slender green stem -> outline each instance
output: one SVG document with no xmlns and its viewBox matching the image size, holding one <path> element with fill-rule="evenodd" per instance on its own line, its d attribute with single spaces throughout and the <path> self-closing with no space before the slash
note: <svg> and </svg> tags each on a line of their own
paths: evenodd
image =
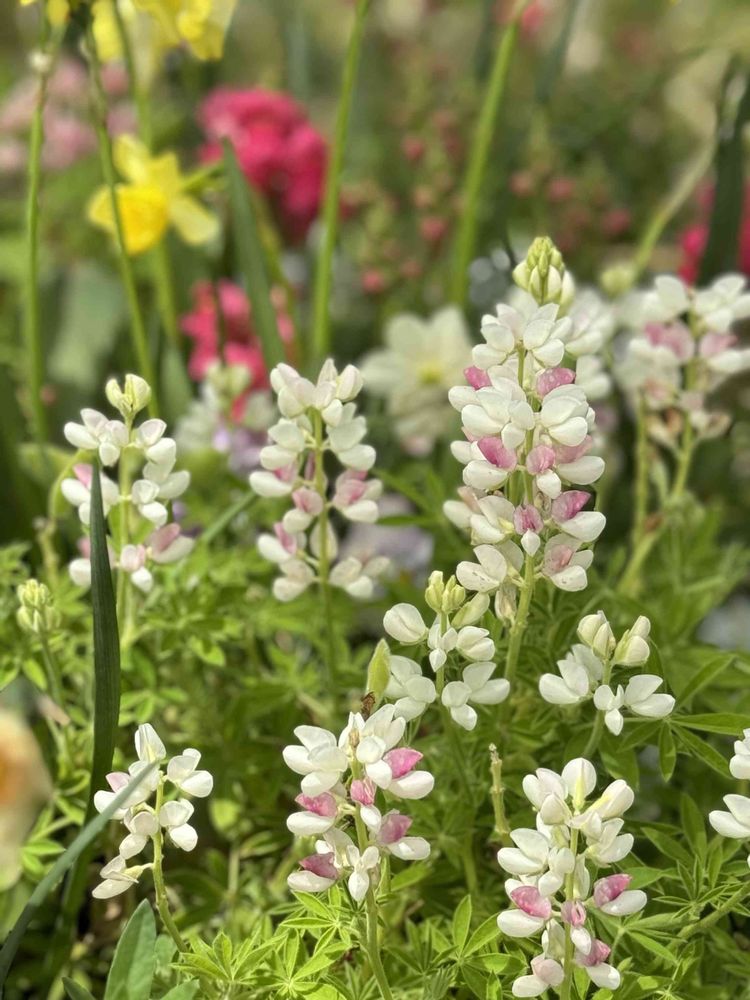
<svg viewBox="0 0 750 1000">
<path fill-rule="evenodd" d="M 153 874 L 158 912 L 165 927 L 180 952 L 186 951 L 186 944 L 175 923 L 170 910 L 163 874 L 163 831 L 160 823 L 157 830 L 153 837 L 154 858 L 153 863 Z M 163 802 L 163 782 L 165 778 L 161 777 L 157 789 L 155 807 L 157 819 Z"/>
<path fill-rule="evenodd" d="M 90 22 L 87 26 L 87 43 L 86 48 L 92 88 L 92 112 L 98 140 L 100 159 L 106 185 L 109 189 L 121 277 L 125 290 L 130 316 L 130 332 L 137 361 L 143 377 L 150 383 L 152 394 L 149 409 L 152 416 L 158 416 L 157 389 L 154 369 L 149 350 L 145 324 L 141 309 L 132 261 L 127 253 L 117 191 L 117 183 L 111 141 L 107 125 L 107 104 L 101 77 L 101 68 Z"/>
<path fill-rule="evenodd" d="M 480 196 L 489 158 L 490 150 L 505 92 L 510 67 L 518 35 L 520 17 L 529 0 L 520 0 L 516 5 L 504 30 L 497 49 L 470 151 L 463 185 L 461 217 L 456 238 L 450 297 L 451 301 L 461 305 L 465 302 L 468 287 L 469 267 L 475 251 L 478 226 Z"/>
<path fill-rule="evenodd" d="M 32 118 L 29 149 L 26 218 L 27 263 L 25 278 L 25 304 L 23 330 L 26 349 L 27 375 L 27 386 L 34 436 L 39 443 L 47 439 L 47 417 L 41 394 L 44 380 L 44 355 L 41 326 L 39 259 L 40 229 L 40 194 L 42 178 L 41 159 L 44 135 L 44 116 L 49 80 L 60 39 L 56 34 L 49 42 L 48 18 L 42 13 L 40 20 L 40 43 L 38 57 L 38 89 Z"/>
<path fill-rule="evenodd" d="M 344 65 L 334 137 L 326 178 L 323 212 L 323 227 L 322 240 L 317 261 L 313 302 L 313 354 L 316 360 L 321 361 L 330 350 L 330 300 L 333 256 L 338 232 L 340 190 L 344 151 L 347 139 L 354 90 L 361 53 L 366 16 L 371 0 L 357 0 L 354 24 Z"/>
<path fill-rule="evenodd" d="M 510 630 L 510 637 L 506 660 L 504 676 L 512 686 L 515 679 L 523 637 L 527 626 L 529 611 L 534 589 L 534 560 L 532 556 L 527 554 L 525 558 L 525 567 L 524 578 L 516 615 Z"/>
<path fill-rule="evenodd" d="M 177 346 L 180 341 L 179 328 L 170 254 L 164 237 L 150 254 L 150 265 L 163 327 L 172 343 Z M 153 125 L 149 95 L 140 84 L 130 37 L 119 7 L 115 4 L 115 17 L 129 83 L 130 94 L 136 108 L 138 124 L 141 139 L 149 150 L 153 150 Z"/>
<path fill-rule="evenodd" d="M 64 709 L 65 705 L 65 699 L 61 672 L 55 656 L 52 652 L 47 639 L 45 635 L 41 635 L 40 640 L 43 661 L 50 691 L 55 701 L 60 708 Z"/>
<path fill-rule="evenodd" d="M 374 977 L 378 985 L 383 1000 L 392 1000 L 392 994 L 380 955 L 380 949 L 378 923 L 378 908 L 375 888 L 371 883 L 365 898 L 366 926 L 365 950 Z M 369 838 L 366 827 L 360 813 L 360 807 L 356 805 L 355 820 L 355 826 L 360 854 L 366 850 L 369 844 Z M 361 773 L 361 764 L 352 768 L 353 777 L 358 777 Z"/>
<path fill-rule="evenodd" d="M 504 845 L 508 846 L 512 844 L 510 836 L 510 825 L 507 819 L 504 802 L 504 787 L 502 779 L 502 761 L 497 752 L 496 745 L 490 744 L 490 770 L 492 781 L 490 788 L 490 792 L 495 822 L 495 832 L 498 838 Z"/>
<path fill-rule="evenodd" d="M 634 496 L 634 513 L 632 531 L 632 544 L 635 548 L 643 535 L 648 512 L 649 480 L 649 455 L 645 400 L 642 395 L 639 400 L 636 419 L 635 487 Z"/>
<path fill-rule="evenodd" d="M 321 415 L 316 411 L 314 415 L 315 459 L 315 490 L 324 502 L 318 521 L 319 552 L 318 557 L 318 577 L 327 648 L 326 661 L 329 681 L 332 687 L 332 692 L 336 690 L 337 675 L 336 662 L 336 641 L 332 610 L 331 592 L 329 579 L 330 571 L 330 555 L 328 546 L 329 540 L 328 536 L 329 522 L 325 471 L 324 466 L 324 427 Z"/>
<path fill-rule="evenodd" d="M 564 931 L 565 935 L 564 956 L 563 964 L 564 970 L 564 979 L 561 985 L 559 994 L 560 1000 L 570 1000 L 574 973 L 574 963 L 573 959 L 575 950 L 571 935 L 571 924 L 566 922 Z M 575 882 L 575 870 L 567 875 L 565 881 L 565 897 L 566 901 L 574 900 Z M 570 849 L 573 855 L 577 854 L 579 831 L 575 829 L 571 831 Z"/>
<path fill-rule="evenodd" d="M 725 915 L 750 894 L 750 884 L 745 883 L 723 904 L 701 919 L 682 928 L 678 935 L 679 939 L 688 939 L 692 937 L 697 933 L 701 932 L 713 926 Z"/>
</svg>

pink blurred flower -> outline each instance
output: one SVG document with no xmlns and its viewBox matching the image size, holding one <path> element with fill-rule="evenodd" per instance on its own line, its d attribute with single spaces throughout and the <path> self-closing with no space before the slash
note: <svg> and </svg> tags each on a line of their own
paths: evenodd
<svg viewBox="0 0 750 1000">
<path fill-rule="evenodd" d="M 249 181 L 267 197 L 286 237 L 295 242 L 303 239 L 317 215 L 322 195 L 327 158 L 326 144 L 320 133 L 308 122 L 302 109 L 286 94 L 260 89 L 236 89 L 220 87 L 213 90 L 203 101 L 199 111 L 199 119 L 208 140 L 202 151 L 203 161 L 213 161 L 221 157 L 221 139 L 228 138 L 234 147 L 241 167 Z"/>
<path fill-rule="evenodd" d="M 223 279 L 218 282 L 218 295 L 226 337 L 224 356 L 226 363 L 246 368 L 251 378 L 250 391 L 268 387 L 268 377 L 263 358 L 261 346 L 253 325 L 250 303 L 244 290 L 233 282 Z M 198 282 L 193 289 L 193 310 L 181 318 L 181 328 L 195 343 L 189 362 L 189 372 L 192 378 L 199 381 L 204 378 L 210 366 L 219 359 L 219 326 L 217 319 L 214 291 L 209 282 Z M 282 339 L 289 341 L 293 332 L 290 317 L 280 309 L 276 314 Z"/>
<path fill-rule="evenodd" d="M 701 262 L 708 241 L 709 225 L 708 221 L 713 201 L 714 193 L 710 187 L 699 192 L 699 220 L 686 227 L 679 239 L 682 255 L 679 273 L 682 278 L 692 284 L 697 281 Z M 746 184 L 743 212 L 740 228 L 737 267 L 740 272 L 750 276 L 750 182 Z"/>
</svg>

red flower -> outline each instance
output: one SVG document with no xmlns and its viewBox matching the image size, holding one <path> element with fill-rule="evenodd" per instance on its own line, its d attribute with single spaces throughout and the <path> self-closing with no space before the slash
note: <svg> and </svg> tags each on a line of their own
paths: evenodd
<svg viewBox="0 0 750 1000">
<path fill-rule="evenodd" d="M 227 137 L 234 147 L 240 166 L 250 183 L 265 195 L 286 237 L 294 242 L 302 240 L 317 216 L 322 196 L 327 159 L 327 149 L 323 137 L 308 121 L 302 109 L 286 94 L 261 89 L 239 90 L 220 87 L 213 90 L 200 105 L 199 118 L 208 140 L 202 151 L 203 161 L 213 161 L 221 157 L 221 139 Z"/>
</svg>

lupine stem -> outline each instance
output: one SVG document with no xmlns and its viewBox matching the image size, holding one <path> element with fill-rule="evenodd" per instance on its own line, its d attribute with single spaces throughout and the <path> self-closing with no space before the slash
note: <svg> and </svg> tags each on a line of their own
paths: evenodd
<svg viewBox="0 0 750 1000">
<path fill-rule="evenodd" d="M 701 932 L 714 925 L 736 905 L 744 899 L 750 892 L 750 885 L 744 883 L 725 903 L 718 907 L 709 914 L 695 922 L 682 928 L 678 935 L 680 939 L 689 939 L 697 933 Z"/>
<path fill-rule="evenodd" d="M 50 74 L 54 65 L 54 56 L 60 39 L 56 35 L 48 45 L 48 21 L 44 11 L 41 15 L 38 88 L 31 126 L 28 167 L 28 185 L 26 209 L 26 225 L 27 257 L 24 322 L 23 326 L 26 349 L 27 373 L 27 385 L 34 435 L 38 442 L 45 442 L 47 435 L 46 413 L 41 395 L 44 378 L 44 361 L 41 328 L 39 274 L 39 222 L 40 218 L 39 203 L 42 175 L 41 158 L 44 133 L 44 115 Z"/>
<path fill-rule="evenodd" d="M 468 288 L 468 271 L 475 249 L 478 224 L 480 196 L 488 162 L 493 137 L 504 95 L 510 67 L 518 35 L 520 17 L 529 0 L 519 0 L 512 12 L 498 45 L 471 147 L 462 192 L 461 217 L 456 239 L 450 298 L 454 303 L 464 305 Z"/>
<path fill-rule="evenodd" d="M 370 883 L 365 900 L 366 926 L 365 950 L 375 979 L 378 985 L 383 1000 L 392 1000 L 392 994 L 380 955 L 380 950 L 378 924 L 378 907 L 375 887 Z M 360 808 L 357 804 L 354 818 L 357 836 L 358 848 L 361 855 L 367 849 L 369 842 L 368 833 L 360 812 Z M 356 761 L 352 763 L 352 773 L 355 778 L 359 778 L 362 772 L 360 763 Z"/>
<path fill-rule="evenodd" d="M 170 255 L 164 237 L 151 252 L 151 269 L 156 291 L 159 311 L 165 331 L 173 344 L 178 345 L 180 341 Z M 153 150 L 153 126 L 149 96 L 144 90 L 139 81 L 130 38 L 119 7 L 114 4 L 115 17 L 129 83 L 130 94 L 136 109 L 138 125 L 141 139 L 149 150 Z"/>
<path fill-rule="evenodd" d="M 313 355 L 318 360 L 322 360 L 330 351 L 330 302 L 333 256 L 337 238 L 339 218 L 339 203 L 343 158 L 347 137 L 355 84 L 360 60 L 366 14 L 372 0 L 357 0 L 354 24 L 345 60 L 333 143 L 326 178 L 322 223 L 323 227 L 322 238 L 316 266 L 313 305 Z"/>
<path fill-rule="evenodd" d="M 128 452 L 126 448 L 121 455 L 119 465 L 119 525 L 118 546 L 121 555 L 124 548 L 130 542 L 130 519 L 132 478 Z M 129 574 L 119 565 L 117 575 L 116 608 L 117 620 L 123 624 L 122 633 L 122 644 L 125 648 L 128 644 L 128 637 L 130 630 L 130 595 L 129 590 L 132 585 Z M 129 436 L 131 428 L 129 423 L 127 428 Z"/>
<path fill-rule="evenodd" d="M 632 531 L 632 542 L 634 549 L 643 535 L 648 511 L 649 476 L 648 461 L 649 456 L 645 401 L 642 396 L 639 400 L 636 417 L 635 485 L 634 502 L 634 515 Z"/>
<path fill-rule="evenodd" d="M 490 754 L 490 770 L 492 781 L 490 792 L 495 821 L 495 831 L 500 841 L 507 846 L 511 846 L 510 828 L 505 811 L 504 798 L 504 786 L 502 780 L 502 761 L 497 752 L 496 746 L 492 743 L 489 748 Z"/>
<path fill-rule="evenodd" d="M 523 638 L 526 629 L 529 611 L 534 588 L 534 560 L 532 555 L 527 554 L 525 558 L 525 567 L 523 584 L 515 618 L 510 629 L 510 639 L 506 659 L 504 676 L 512 686 L 515 677 Z"/>
<path fill-rule="evenodd" d="M 582 754 L 584 758 L 590 759 L 598 747 L 603 733 L 605 720 L 605 711 L 598 710 L 593 727 L 585 748 Z M 602 677 L 601 682 L 602 686 L 609 684 L 611 675 L 612 667 L 611 659 L 604 659 Z"/>
<path fill-rule="evenodd" d="M 336 642 L 332 612 L 332 604 L 329 579 L 330 571 L 328 528 L 329 524 L 326 491 L 326 480 L 324 467 L 323 422 L 321 415 L 316 411 L 314 415 L 315 457 L 315 490 L 322 499 L 323 505 L 318 521 L 319 552 L 318 557 L 318 575 L 326 640 L 326 662 L 328 677 L 334 692 L 336 688 L 337 673 L 336 666 Z"/>
<path fill-rule="evenodd" d="M 125 290 L 130 316 L 130 330 L 135 354 L 142 375 L 150 384 L 152 392 L 149 410 L 152 416 L 158 416 L 157 390 L 154 370 L 149 351 L 146 330 L 139 299 L 133 266 L 126 247 L 117 191 L 117 183 L 111 141 L 107 125 L 107 105 L 101 77 L 101 67 L 90 22 L 87 26 L 87 52 L 92 90 L 93 117 L 98 140 L 100 158 L 106 185 L 109 190 L 121 276 Z"/>
<path fill-rule="evenodd" d="M 163 858 L 163 832 L 160 823 L 157 830 L 153 837 L 154 858 L 153 863 L 153 874 L 158 912 L 165 927 L 180 952 L 185 952 L 186 944 L 175 923 L 170 910 L 163 874 L 162 862 Z M 155 812 L 158 819 L 163 801 L 163 778 L 160 778 L 156 793 Z"/>
<path fill-rule="evenodd" d="M 571 935 L 571 924 L 566 922 L 564 931 L 565 935 L 564 956 L 563 964 L 564 970 L 564 979 L 560 989 L 560 1000 L 570 1000 L 573 980 L 574 966 L 573 958 L 575 950 Z M 565 895 L 566 901 L 574 900 L 575 882 L 575 869 L 566 876 L 565 883 Z M 574 828 L 571 832 L 570 850 L 574 856 L 577 854 L 579 831 Z"/>
</svg>

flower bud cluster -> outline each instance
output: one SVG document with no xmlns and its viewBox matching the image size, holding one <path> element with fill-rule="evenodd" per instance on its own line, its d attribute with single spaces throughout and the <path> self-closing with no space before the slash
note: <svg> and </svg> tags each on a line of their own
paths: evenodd
<svg viewBox="0 0 750 1000">
<path fill-rule="evenodd" d="M 96 898 L 108 898 L 121 894 L 137 882 L 144 871 L 152 867 L 152 863 L 131 864 L 131 859 L 142 852 L 149 842 L 153 842 L 155 853 L 160 852 L 165 836 L 168 842 L 185 851 L 192 851 L 197 844 L 197 833 L 189 822 L 195 809 L 186 796 L 204 798 L 212 792 L 213 779 L 209 771 L 197 769 L 202 755 L 196 749 L 188 748 L 167 762 L 165 772 L 161 766 L 167 756 L 165 746 L 151 725 L 145 724 L 138 727 L 135 737 L 135 746 L 138 760 L 129 767 L 128 772 L 115 772 L 106 776 L 110 789 L 96 792 L 93 805 L 102 813 L 124 789 L 148 767 L 155 763 L 159 764 L 136 786 L 124 805 L 116 810 L 112 818 L 122 823 L 127 832 L 119 846 L 118 855 L 101 868 L 101 882 L 92 892 Z M 164 801 L 167 782 L 177 790 L 179 797 Z M 149 801 L 155 793 L 154 805 Z"/>
<path fill-rule="evenodd" d="M 441 572 L 431 573 L 425 595 L 426 603 L 436 615 L 429 629 L 416 606 L 405 603 L 396 604 L 384 615 L 384 628 L 391 637 L 404 646 L 419 646 L 419 652 L 427 652 L 430 665 L 436 676 L 437 684 L 424 675 L 418 660 L 393 654 L 390 659 L 390 679 L 385 691 L 386 696 L 395 700 L 395 713 L 406 720 L 417 719 L 438 697 L 454 721 L 468 731 L 476 726 L 478 715 L 474 706 L 496 704 L 506 699 L 510 690 L 508 680 L 492 677 L 495 670 L 495 644 L 487 629 L 475 625 L 489 608 L 489 597 L 478 592 L 469 600 L 465 590 L 453 576 L 445 583 Z M 449 674 L 455 674 L 455 679 L 446 681 Z"/>
<path fill-rule="evenodd" d="M 182 535 L 178 524 L 169 521 L 169 503 L 182 495 L 189 485 L 191 475 L 186 471 L 175 471 L 177 452 L 175 441 L 165 435 L 167 424 L 153 417 L 134 426 L 135 417 L 148 405 L 151 395 L 149 385 L 137 375 L 127 375 L 122 389 L 114 379 L 108 382 L 105 390 L 108 399 L 123 419 L 111 419 L 93 408 L 81 411 L 82 423 L 68 422 L 64 428 L 64 436 L 78 451 L 96 453 L 102 465 L 111 467 L 119 464 L 119 484 L 101 472 L 100 477 L 104 515 L 123 504 L 116 541 L 109 539 L 110 564 L 127 573 L 135 586 L 146 594 L 154 586 L 150 563 L 163 564 L 177 561 L 191 552 L 193 540 Z M 91 513 L 91 488 L 95 466 L 90 463 L 78 463 L 73 466 L 73 476 L 62 480 L 61 493 L 76 508 L 82 524 L 89 526 Z M 79 586 L 89 586 L 91 580 L 90 543 L 87 537 L 80 544 L 82 556 L 73 560 L 69 567 L 71 577 Z M 131 515 L 135 512 L 139 521 L 134 531 Z M 133 476 L 135 462 L 140 466 L 139 475 Z"/>
<path fill-rule="evenodd" d="M 626 684 L 611 685 L 612 670 L 617 666 L 627 668 L 643 666 L 650 656 L 649 642 L 650 620 L 641 615 L 617 642 L 605 614 L 601 611 L 580 619 L 577 631 L 581 642 L 574 645 L 565 657 L 557 662 L 558 674 L 543 674 L 539 682 L 539 690 L 543 700 L 556 705 L 576 705 L 592 699 L 597 709 L 603 713 L 604 723 L 612 734 L 619 735 L 624 725 L 623 710 L 628 710 L 638 716 L 649 718 L 662 718 L 670 714 L 674 707 L 675 699 L 669 694 L 656 692 L 663 682 L 661 677 L 651 674 L 632 674 Z"/>
<path fill-rule="evenodd" d="M 502 617 L 513 618 L 518 589 L 528 582 L 530 560 L 534 579 L 544 576 L 561 589 L 573 591 L 585 588 L 593 553 L 584 547 L 597 538 L 605 526 L 605 515 L 586 508 L 591 498 L 590 492 L 570 487 L 593 484 L 603 473 L 604 460 L 591 454 L 595 417 L 578 377 L 578 359 L 601 346 L 605 331 L 590 308 L 582 309 L 576 323 L 560 309 L 571 302 L 572 285 L 557 251 L 546 241 L 536 242 L 513 276 L 535 297 L 532 308 L 498 305 L 496 314 L 482 319 L 483 343 L 473 349 L 473 364 L 465 373 L 469 385 L 453 387 L 449 400 L 460 413 L 465 440 L 453 443 L 453 454 L 464 466 L 460 500 L 445 503 L 446 516 L 470 535 L 477 561 L 460 563 L 456 575 L 464 588 L 495 597 L 495 613 Z"/>
<path fill-rule="evenodd" d="M 323 892 L 344 877 L 352 897 L 358 904 L 379 881 L 381 858 L 388 854 L 406 861 L 426 859 L 430 852 L 430 845 L 424 838 L 407 835 L 413 819 L 397 810 L 384 811 L 379 802 L 385 792 L 391 799 L 423 799 L 433 788 L 434 778 L 428 771 L 415 769 L 423 754 L 409 747 L 400 746 L 407 720 L 396 715 L 394 705 L 385 705 L 369 716 L 351 713 L 347 725 L 338 738 L 331 731 L 311 726 L 300 726 L 294 731 L 301 744 L 284 747 L 283 755 L 287 766 L 302 777 L 301 790 L 295 801 L 301 807 L 286 820 L 289 829 L 296 837 L 316 836 L 315 853 L 300 860 L 301 870 L 291 874 L 287 881 L 292 890 L 302 892 Z"/>
<path fill-rule="evenodd" d="M 714 810 L 709 815 L 709 821 L 714 830 L 722 836 L 732 839 L 744 841 L 750 840 L 750 797 L 738 794 L 729 794 L 723 798 L 728 811 Z M 744 729 L 743 739 L 734 742 L 734 755 L 730 761 L 729 768 L 731 775 L 739 781 L 750 780 L 750 729 Z M 748 864 L 750 867 L 750 855 L 748 855 Z"/>
<path fill-rule="evenodd" d="M 613 781 L 600 796 L 593 798 L 597 779 L 594 765 L 582 757 L 567 763 L 560 774 L 542 767 L 524 778 L 522 789 L 536 811 L 536 829 L 522 828 L 510 831 L 514 847 L 504 847 L 497 853 L 500 866 L 511 875 L 504 887 L 514 907 L 498 914 L 498 927 L 509 937 L 524 938 L 541 934 L 542 952 L 531 960 L 531 973 L 516 979 L 511 990 L 516 997 L 538 996 L 572 978 L 574 967 L 583 967 L 593 983 L 599 988 L 616 989 L 620 983 L 620 974 L 608 961 L 612 949 L 598 937 L 597 916 L 622 917 L 642 910 L 648 900 L 644 892 L 628 888 L 632 877 L 617 873 L 592 881 L 592 873 L 604 866 L 620 863 L 633 848 L 633 835 L 621 833 L 624 822 L 622 816 L 633 803 L 634 791 L 622 780 Z"/>
<path fill-rule="evenodd" d="M 635 330 L 627 344 L 625 357 L 616 370 L 623 389 L 634 401 L 646 405 L 649 435 L 664 447 L 673 448 L 686 423 L 699 440 L 714 437 L 728 429 L 729 415 L 708 408 L 707 397 L 731 376 L 750 369 L 750 348 L 739 349 L 732 328 L 734 324 L 750 316 L 750 292 L 742 275 L 729 273 L 715 280 L 707 289 L 696 289 L 674 276 L 657 277 L 653 288 L 635 298 L 629 321 Z"/>
<path fill-rule="evenodd" d="M 62 619 L 60 613 L 54 605 L 52 596 L 47 586 L 34 579 L 30 579 L 17 588 L 17 595 L 20 606 L 16 614 L 18 625 L 24 631 L 39 637 L 44 637 L 55 631 L 60 625 Z"/>
<path fill-rule="evenodd" d="M 363 442 L 367 431 L 365 417 L 358 415 L 354 401 L 364 384 L 358 370 L 350 364 L 340 374 L 331 360 L 327 360 L 314 384 L 286 364 L 280 364 L 269 375 L 282 418 L 269 429 L 270 443 L 259 453 L 262 469 L 249 476 L 250 487 L 261 497 L 290 497 L 294 505 L 274 527 L 274 533 L 260 535 L 257 548 L 266 559 L 278 565 L 280 573 L 273 586 L 275 598 L 286 602 L 297 597 L 316 581 L 333 584 L 356 598 L 368 598 L 373 592 L 375 580 L 387 569 L 388 559 L 375 557 L 364 563 L 353 556 L 337 561 L 338 539 L 329 519 L 334 512 L 353 523 L 374 523 L 378 517 L 377 501 L 383 491 L 381 482 L 367 475 L 376 458 L 374 449 Z M 326 454 L 332 454 L 343 469 L 330 488 L 324 465 Z"/>
</svg>

